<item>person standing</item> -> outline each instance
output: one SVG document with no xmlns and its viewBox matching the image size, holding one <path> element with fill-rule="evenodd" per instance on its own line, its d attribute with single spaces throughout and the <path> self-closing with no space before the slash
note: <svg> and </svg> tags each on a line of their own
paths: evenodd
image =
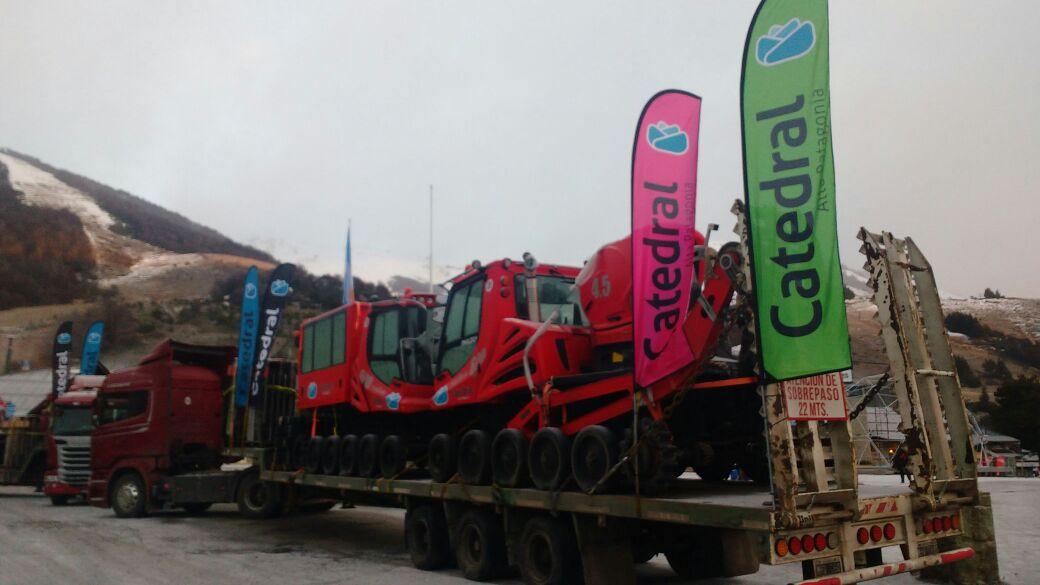
<svg viewBox="0 0 1040 585">
<path fill-rule="evenodd" d="M 912 477 L 907 468 L 909 458 L 909 454 L 907 450 L 904 446 L 900 446 L 893 457 L 892 464 L 893 468 L 899 472 L 901 484 Z"/>
</svg>

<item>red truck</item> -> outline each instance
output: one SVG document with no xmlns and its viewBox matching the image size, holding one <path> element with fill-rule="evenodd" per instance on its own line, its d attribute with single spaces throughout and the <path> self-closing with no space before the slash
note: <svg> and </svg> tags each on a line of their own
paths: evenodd
<svg viewBox="0 0 1040 585">
<path fill-rule="evenodd" d="M 225 391 L 232 383 L 235 349 L 231 347 L 191 345 L 166 339 L 135 366 L 108 374 L 100 388 L 94 411 L 97 425 L 92 435 L 91 470 L 88 499 L 92 505 L 112 508 L 119 517 L 139 517 L 160 509 L 179 508 L 191 513 L 202 513 L 215 503 L 237 502 L 241 512 L 248 517 L 267 517 L 281 513 L 283 500 L 278 493 L 268 493 L 279 486 L 259 481 L 259 468 L 254 465 L 240 465 L 228 470 L 222 466 L 241 462 L 243 452 L 232 456 L 225 442 Z M 291 411 L 292 402 L 284 406 Z"/>
<path fill-rule="evenodd" d="M 69 391 L 54 399 L 51 404 L 50 425 L 46 436 L 47 454 L 47 470 L 43 479 L 43 490 L 54 505 L 65 505 L 72 498 L 85 494 L 91 471 L 91 433 L 94 427 L 93 410 L 96 399 L 96 388 L 102 384 L 105 376 L 78 376 Z"/>
</svg>

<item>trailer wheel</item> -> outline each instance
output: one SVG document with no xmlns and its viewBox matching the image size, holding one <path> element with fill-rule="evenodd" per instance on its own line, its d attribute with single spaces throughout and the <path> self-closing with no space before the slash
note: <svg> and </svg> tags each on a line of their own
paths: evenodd
<svg viewBox="0 0 1040 585">
<path fill-rule="evenodd" d="M 357 464 L 358 446 L 359 440 L 357 436 L 353 434 L 348 434 L 342 438 L 339 447 L 339 474 L 346 476 L 357 476 Z"/>
<path fill-rule="evenodd" d="M 239 512 L 244 517 L 252 519 L 260 519 L 273 518 L 281 513 L 283 503 L 279 484 L 265 482 L 261 480 L 258 473 L 254 472 L 245 475 L 240 481 L 236 498 Z"/>
<path fill-rule="evenodd" d="M 724 576 L 724 553 L 720 539 L 709 533 L 690 539 L 681 539 L 663 551 L 664 555 L 673 571 L 681 577 L 688 579 L 699 579 L 720 577 Z"/>
<path fill-rule="evenodd" d="M 320 458 L 321 466 L 321 472 L 326 475 L 336 475 L 339 470 L 340 448 L 341 438 L 337 436 L 329 436 L 323 441 Z"/>
<path fill-rule="evenodd" d="M 376 477 L 379 472 L 379 456 L 380 436 L 370 433 L 362 436 L 358 446 L 358 460 L 357 471 L 359 476 L 371 478 Z"/>
<path fill-rule="evenodd" d="M 455 439 L 450 435 L 441 433 L 434 436 L 430 441 L 427 458 L 427 468 L 434 482 L 447 483 L 455 474 L 457 458 Z"/>
<path fill-rule="evenodd" d="M 399 475 L 405 468 L 407 461 L 407 455 L 405 446 L 400 436 L 396 435 L 390 435 L 382 440 L 379 452 L 379 465 L 381 474 L 385 478 L 392 479 Z"/>
<path fill-rule="evenodd" d="M 599 425 L 594 425 L 583 428 L 574 440 L 571 452 L 571 461 L 573 474 L 576 482 L 582 491 L 590 491 L 606 478 L 618 459 L 618 444 L 614 433 L 607 428 Z"/>
<path fill-rule="evenodd" d="M 422 570 L 435 570 L 445 567 L 451 559 L 450 541 L 444 512 L 440 507 L 424 504 L 409 509 L 405 517 L 405 533 L 406 545 L 411 559 L 415 567 Z"/>
<path fill-rule="evenodd" d="M 558 427 L 547 427 L 539 430 L 532 439 L 528 452 L 528 466 L 531 479 L 534 485 L 540 490 L 555 490 L 560 488 L 567 480 L 570 474 L 570 441 Z"/>
<path fill-rule="evenodd" d="M 576 539 L 571 529 L 559 519 L 547 516 L 536 516 L 528 521 L 524 527 L 521 537 L 518 563 L 520 571 L 525 583 L 533 585 L 564 585 L 582 582 L 582 567 Z"/>
<path fill-rule="evenodd" d="M 63 506 L 67 505 L 71 497 L 67 495 L 50 495 L 50 500 L 53 506 Z"/>
<path fill-rule="evenodd" d="M 491 453 L 492 441 L 488 433 L 478 429 L 473 429 L 464 434 L 459 444 L 458 451 L 458 472 L 463 483 L 474 485 L 486 485 L 490 483 L 491 477 Z"/>
<path fill-rule="evenodd" d="M 308 443 L 304 456 L 304 469 L 309 473 L 320 473 L 321 469 L 321 455 L 323 443 L 323 437 L 311 437 Z"/>
<path fill-rule="evenodd" d="M 135 472 L 127 472 L 120 476 L 112 486 L 110 499 L 114 513 L 120 518 L 141 517 L 147 514 L 147 494 L 143 479 Z"/>
<path fill-rule="evenodd" d="M 489 581 L 502 574 L 507 567 L 506 546 L 502 526 L 496 515 L 488 510 L 473 508 L 466 512 L 459 521 L 455 546 L 458 565 L 467 579 L 478 581 Z"/>
</svg>

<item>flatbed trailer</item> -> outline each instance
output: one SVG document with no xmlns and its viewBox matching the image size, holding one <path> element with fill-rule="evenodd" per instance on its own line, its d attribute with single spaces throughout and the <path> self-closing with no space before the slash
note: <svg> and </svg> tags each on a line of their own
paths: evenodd
<svg viewBox="0 0 1040 585">
<path fill-rule="evenodd" d="M 760 384 L 771 477 L 768 488 L 747 482 L 708 482 L 685 475 L 661 495 L 578 492 L 572 487 L 559 491 L 465 485 L 454 479 L 444 484 L 423 478 L 417 468 L 388 480 L 326 475 L 287 468 L 285 449 L 263 448 L 249 455 L 260 467 L 259 478 L 271 496 L 293 500 L 318 497 L 335 498 L 345 502 L 405 507 L 405 535 L 413 563 L 420 569 L 438 569 L 455 557 L 467 578 L 490 581 L 507 565 L 518 567 L 526 583 L 579 583 L 578 567 L 589 585 L 635 582 L 634 565 L 661 552 L 683 577 L 726 577 L 755 573 L 762 565 L 801 564 L 804 584 L 833 585 L 865 581 L 913 571 L 957 583 L 999 583 L 989 496 L 979 491 L 967 417 L 956 376 L 931 266 L 911 240 L 861 230 L 885 347 L 913 477 L 909 487 L 860 485 L 855 464 L 849 420 L 794 420 L 785 413 L 783 384 Z M 742 243 L 748 242 L 740 201 L 734 208 Z M 882 551 L 897 548 L 903 561 L 884 563 Z"/>
</svg>

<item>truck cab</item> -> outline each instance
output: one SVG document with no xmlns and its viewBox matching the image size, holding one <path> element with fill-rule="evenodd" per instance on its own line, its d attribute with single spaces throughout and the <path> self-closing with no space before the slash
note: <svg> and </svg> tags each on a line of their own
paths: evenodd
<svg viewBox="0 0 1040 585">
<path fill-rule="evenodd" d="M 64 505 L 73 497 L 85 494 L 90 475 L 91 433 L 94 427 L 93 411 L 98 387 L 103 383 L 104 376 L 77 376 L 70 390 L 52 401 L 50 423 L 46 440 L 48 453 L 47 460 L 47 471 L 44 477 L 44 491 L 54 505 Z"/>
<path fill-rule="evenodd" d="M 235 348 L 190 345 L 169 340 L 161 343 L 137 365 L 108 375 L 98 392 L 94 412 L 96 427 L 92 435 L 91 474 L 89 485 L 89 500 L 92 505 L 114 508 L 119 516 L 141 515 L 166 503 L 169 489 L 166 477 L 183 473 L 218 469 L 223 462 L 223 425 L 222 404 L 223 392 L 230 384 L 229 371 L 234 359 Z"/>
</svg>

